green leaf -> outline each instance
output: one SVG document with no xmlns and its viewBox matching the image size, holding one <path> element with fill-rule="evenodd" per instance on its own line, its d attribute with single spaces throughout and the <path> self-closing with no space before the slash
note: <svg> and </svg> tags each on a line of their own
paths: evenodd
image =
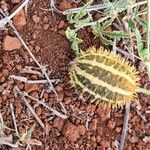
<svg viewBox="0 0 150 150">
<path fill-rule="evenodd" d="M 113 42 L 110 40 L 106 38 L 102 35 L 101 34 L 100 39 L 102 42 L 103 43 L 106 45 L 113 45 Z"/>
<path fill-rule="evenodd" d="M 73 16 L 74 16 L 72 11 L 70 10 L 67 15 L 67 20 L 71 23 L 73 23 Z"/>
<path fill-rule="evenodd" d="M 67 39 L 70 40 L 71 44 L 71 48 L 77 53 L 79 53 L 79 45 L 82 41 L 83 43 L 83 40 L 77 37 L 77 34 L 75 30 L 72 30 L 68 27 L 66 31 L 65 32 Z"/>
<path fill-rule="evenodd" d="M 75 31 L 70 29 L 70 28 L 69 26 L 65 32 L 65 34 L 68 40 L 69 39 L 71 41 L 73 41 L 76 37 L 77 35 Z"/>
<path fill-rule="evenodd" d="M 146 20 L 142 20 L 141 18 L 137 16 L 136 18 L 135 18 L 138 23 L 142 26 L 143 26 L 144 30 L 144 32 L 147 32 L 147 28 L 148 24 Z"/>
<path fill-rule="evenodd" d="M 6 129 L 12 130 L 12 129 L 1 123 L 0 124 L 0 131 L 2 131 Z"/>
<path fill-rule="evenodd" d="M 129 34 L 122 31 L 117 31 L 109 32 L 103 31 L 103 34 L 106 35 L 111 38 L 115 38 L 119 40 L 121 39 L 119 38 L 129 38 Z"/>
<path fill-rule="evenodd" d="M 75 14 L 74 20 L 78 20 L 85 16 L 87 13 L 86 11 L 89 6 L 93 3 L 93 0 L 91 0 L 85 4 L 79 11 L 76 15 Z"/>
<path fill-rule="evenodd" d="M 141 35 L 138 29 L 136 27 L 135 29 L 135 36 L 136 34 L 137 45 L 138 53 L 142 60 L 145 60 L 147 56 L 146 54 L 147 50 L 146 52 L 143 48 L 143 44 Z"/>
<path fill-rule="evenodd" d="M 103 24 L 101 28 L 103 29 L 103 30 L 112 25 L 113 20 L 111 19 L 107 20 L 103 23 Z"/>
<path fill-rule="evenodd" d="M 74 26 L 78 26 L 76 27 L 80 28 L 85 24 L 89 23 L 91 21 L 92 17 L 90 16 L 87 17 L 81 20 L 76 21 L 76 25 Z"/>
<path fill-rule="evenodd" d="M 135 25 L 134 21 L 130 19 L 128 22 L 129 29 L 130 28 L 133 32 L 135 29 Z"/>
</svg>

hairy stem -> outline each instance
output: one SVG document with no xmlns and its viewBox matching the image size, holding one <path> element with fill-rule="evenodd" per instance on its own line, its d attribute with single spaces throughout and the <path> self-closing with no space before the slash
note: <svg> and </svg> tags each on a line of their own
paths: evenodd
<svg viewBox="0 0 150 150">
<path fill-rule="evenodd" d="M 150 90 L 148 90 L 143 88 L 139 88 L 138 91 L 138 92 L 148 95 L 150 95 Z"/>
</svg>

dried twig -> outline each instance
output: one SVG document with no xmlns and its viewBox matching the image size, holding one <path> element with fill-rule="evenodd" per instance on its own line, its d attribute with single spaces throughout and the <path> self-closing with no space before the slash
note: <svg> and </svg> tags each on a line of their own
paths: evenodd
<svg viewBox="0 0 150 150">
<path fill-rule="evenodd" d="M 62 110 L 66 115 L 67 113 L 67 112 L 62 102 L 58 103 L 61 105 L 62 109 Z"/>
<path fill-rule="evenodd" d="M 89 6 L 86 11 L 88 12 L 95 11 L 103 9 L 110 7 L 110 5 L 108 4 L 96 4 L 98 5 Z M 79 8 L 74 8 L 63 11 L 64 16 L 65 15 L 69 13 L 69 11 L 72 11 L 72 13 L 78 13 L 79 11 L 82 7 L 77 7 Z"/>
<path fill-rule="evenodd" d="M 49 78 L 47 73 L 46 70 L 45 66 L 42 66 L 35 57 L 30 50 L 26 44 L 23 40 L 22 38 L 14 26 L 10 20 L 9 24 L 12 28 L 14 32 L 18 38 L 21 42 L 22 44 L 28 52 L 30 56 L 35 62 L 41 70 L 44 75 L 46 78 L 50 86 L 50 89 L 54 92 L 56 96 L 58 96 L 57 93 L 54 88 L 52 84 L 50 79 Z"/>
<path fill-rule="evenodd" d="M 24 92 L 24 96 L 25 96 L 39 103 L 40 104 L 41 104 L 53 113 L 53 115 L 59 116 L 60 117 L 64 119 L 67 119 L 69 117 L 66 115 L 62 114 L 56 110 L 46 105 L 44 102 L 40 101 L 37 99 L 29 95 L 27 94 L 29 93 Z"/>
<path fill-rule="evenodd" d="M 22 38 L 16 29 L 14 25 L 13 25 L 11 20 L 16 14 L 17 13 L 27 4 L 29 0 L 27 0 L 14 12 L 16 13 L 14 13 L 9 16 L 7 15 L 9 14 L 6 10 L 4 13 L 5 17 L 4 15 L 5 18 L 2 19 L 0 23 L 0 29 L 1 27 L 6 25 L 6 23 L 9 23 L 10 27 L 11 27 L 18 38 L 24 47 L 28 52 L 30 56 L 41 70 L 43 75 L 45 76 L 50 86 L 50 89 L 54 92 L 56 96 L 58 96 L 56 91 L 55 90 L 47 73 L 47 71 L 45 67 L 46 66 L 41 65 L 32 53 Z"/>
<path fill-rule="evenodd" d="M 16 85 L 15 88 L 16 93 L 18 93 L 19 94 L 21 98 L 24 102 L 28 108 L 35 118 L 42 128 L 44 129 L 44 124 L 37 115 L 29 103 L 26 99 L 24 95 Z"/>
<path fill-rule="evenodd" d="M 89 125 L 89 121 L 90 123 L 91 119 L 89 116 L 86 117 L 85 126 L 88 131 Z"/>
<path fill-rule="evenodd" d="M 38 84 L 43 83 L 44 84 L 48 82 L 47 80 L 29 80 L 25 77 L 18 76 L 14 75 L 10 75 L 9 78 L 17 80 L 23 82 L 31 84 Z M 59 82 L 61 80 L 59 79 L 51 79 L 51 81 L 50 79 L 51 83 Z"/>
<path fill-rule="evenodd" d="M 5 26 L 9 21 L 10 23 L 10 21 L 22 8 L 23 10 L 23 6 L 24 7 L 28 4 L 29 0 L 25 0 L 13 13 L 8 16 L 3 16 L 6 18 L 1 19 L 0 22 L 0 29 L 5 27 Z M 9 13 L 6 13 L 2 15 L 6 15 Z M 2 10 L 1 9 L 1 11 L 2 11 Z"/>
<path fill-rule="evenodd" d="M 12 104 L 10 104 L 11 112 L 14 125 L 15 131 L 16 131 L 16 135 L 20 135 L 19 134 L 17 126 L 14 112 L 14 108 Z"/>
<path fill-rule="evenodd" d="M 130 107 L 130 103 L 127 103 L 125 107 L 125 114 L 123 126 L 121 137 L 119 148 L 119 150 L 123 150 L 124 145 L 126 137 L 128 126 L 129 119 Z"/>
<path fill-rule="evenodd" d="M 147 122 L 146 118 L 144 117 L 138 109 L 136 109 L 137 114 L 141 117 L 144 122 Z"/>
</svg>

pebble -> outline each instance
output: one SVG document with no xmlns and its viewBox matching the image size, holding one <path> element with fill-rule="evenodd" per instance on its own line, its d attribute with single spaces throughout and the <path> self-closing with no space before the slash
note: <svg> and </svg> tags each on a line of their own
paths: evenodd
<svg viewBox="0 0 150 150">
<path fill-rule="evenodd" d="M 131 144 L 138 143 L 139 138 L 134 136 L 132 136 L 129 140 L 129 141 Z"/>
<path fill-rule="evenodd" d="M 109 120 L 107 125 L 110 129 L 114 129 L 116 125 L 116 122 L 112 120 Z"/>
<path fill-rule="evenodd" d="M 71 6 L 71 2 L 64 0 L 62 0 L 62 3 L 61 1 L 58 7 L 58 9 L 63 10 L 69 9 L 73 6 Z"/>
<path fill-rule="evenodd" d="M 99 105 L 96 111 L 97 115 L 101 118 L 101 121 L 105 121 L 106 119 L 110 118 L 111 109 L 108 107 L 107 108 L 101 105 Z"/>
<path fill-rule="evenodd" d="M 53 127 L 57 128 L 59 131 L 63 129 L 62 128 L 64 124 L 64 120 L 62 118 L 58 117 L 57 116 L 54 120 L 54 122 Z"/>
<path fill-rule="evenodd" d="M 40 46 L 37 45 L 36 44 L 34 49 L 38 52 L 40 50 Z"/>
<path fill-rule="evenodd" d="M 95 117 L 90 124 L 89 127 L 90 129 L 95 131 L 97 129 L 98 121 Z"/>
<path fill-rule="evenodd" d="M 57 27 L 58 29 L 62 29 L 65 24 L 63 20 L 61 20 L 58 25 Z"/>
<path fill-rule="evenodd" d="M 16 27 L 19 28 L 24 27 L 22 26 L 26 25 L 27 21 L 26 23 L 26 16 L 24 10 L 23 9 L 17 13 L 13 18 L 13 22 Z"/>
<path fill-rule="evenodd" d="M 36 107 L 35 110 L 36 113 L 39 117 L 41 115 L 42 111 L 41 107 Z"/>
<path fill-rule="evenodd" d="M 13 4 L 16 4 L 21 2 L 21 0 L 11 0 L 12 5 Z"/>
<path fill-rule="evenodd" d="M 34 15 L 33 14 L 32 19 L 36 24 L 40 22 L 40 17 L 36 15 Z"/>
<path fill-rule="evenodd" d="M 25 91 L 29 93 L 29 92 L 36 91 L 38 88 L 37 84 L 25 84 Z"/>
<path fill-rule="evenodd" d="M 45 29 L 43 30 L 47 30 L 49 28 L 49 24 L 44 24 L 43 28 Z"/>
<path fill-rule="evenodd" d="M 103 148 L 107 148 L 110 147 L 110 142 L 108 141 L 103 141 L 105 140 L 101 141 L 100 143 Z"/>
<path fill-rule="evenodd" d="M 2 74 L 6 77 L 10 74 L 9 73 L 8 69 L 3 68 L 5 69 L 2 70 Z"/>
<path fill-rule="evenodd" d="M 115 130 L 115 132 L 120 133 L 122 129 L 121 127 L 117 127 Z"/>
<path fill-rule="evenodd" d="M 78 128 L 80 136 L 81 135 L 85 135 L 86 131 L 86 129 L 84 125 L 79 125 Z"/>
<path fill-rule="evenodd" d="M 62 133 L 64 136 L 65 137 L 70 141 L 72 142 L 76 141 L 79 137 L 79 133 L 80 133 L 78 129 L 78 127 L 73 124 L 69 122 L 67 122 L 64 126 L 62 130 Z"/>
<path fill-rule="evenodd" d="M 3 42 L 3 50 L 8 51 L 12 51 L 16 49 L 20 49 L 21 48 L 21 44 L 18 38 L 9 36 L 8 34 L 4 39 Z"/>
</svg>

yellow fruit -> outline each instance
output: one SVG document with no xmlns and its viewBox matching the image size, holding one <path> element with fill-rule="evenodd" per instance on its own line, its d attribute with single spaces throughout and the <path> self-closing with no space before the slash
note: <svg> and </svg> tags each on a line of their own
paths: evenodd
<svg viewBox="0 0 150 150">
<path fill-rule="evenodd" d="M 75 88 L 78 91 L 87 99 L 88 99 L 92 102 L 95 102 L 99 104 L 106 104 L 110 106 L 116 107 L 117 106 L 122 106 L 128 102 L 132 101 L 134 98 L 137 91 L 139 87 L 139 79 L 138 73 L 135 68 L 135 67 L 130 65 L 128 61 L 127 61 L 119 55 L 113 54 L 113 53 L 103 49 L 102 46 L 100 49 L 96 50 L 96 48 L 92 47 L 85 52 L 79 53 L 73 62 L 72 65 L 70 69 L 70 73 L 71 83 Z"/>
</svg>

